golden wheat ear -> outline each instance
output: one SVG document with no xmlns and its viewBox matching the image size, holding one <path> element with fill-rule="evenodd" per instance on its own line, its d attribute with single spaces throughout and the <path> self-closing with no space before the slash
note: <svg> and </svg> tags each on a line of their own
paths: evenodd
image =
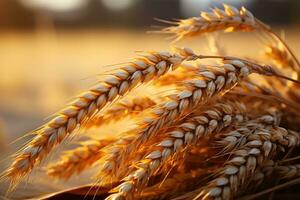
<svg viewBox="0 0 300 200">
<path fill-rule="evenodd" d="M 136 164 L 137 168 L 123 179 L 125 181 L 111 191 L 116 192 L 117 193 L 107 198 L 109 199 L 118 196 L 126 197 L 132 193 L 137 188 L 141 189 L 141 187 L 145 185 L 151 176 L 160 168 L 164 165 L 165 161 L 172 157 L 182 149 L 187 147 L 191 144 L 195 143 L 202 138 L 206 136 L 210 137 L 213 134 L 217 134 L 218 132 L 234 123 L 243 119 L 242 114 L 244 110 L 239 104 L 232 102 L 226 102 L 222 103 L 217 103 L 206 109 L 201 110 L 187 119 L 177 125 L 176 128 L 171 131 L 167 131 L 164 134 L 159 142 L 151 148 L 149 147 L 145 157 Z"/>
<path fill-rule="evenodd" d="M 47 174 L 52 177 L 65 180 L 69 179 L 73 175 L 75 175 L 80 173 L 84 170 L 92 166 L 100 159 L 106 154 L 100 150 L 113 143 L 117 139 L 109 138 L 99 139 L 95 140 L 95 139 L 82 142 L 80 147 L 64 152 L 64 155 L 61 157 L 59 162 L 50 164 L 47 168 Z"/>
<path fill-rule="evenodd" d="M 270 125 L 277 120 L 270 121 L 271 116 L 267 115 L 261 117 L 256 120 L 256 123 L 251 122 L 246 122 L 247 129 L 240 129 L 240 131 L 230 132 L 229 135 L 220 141 L 226 148 L 230 144 L 235 143 L 235 149 L 228 149 L 229 157 L 225 163 L 225 166 L 216 172 L 216 178 L 210 181 L 207 185 L 196 190 L 190 194 L 190 198 L 212 198 L 231 199 L 236 197 L 246 190 L 249 183 L 253 178 L 264 162 L 274 157 L 278 152 L 282 151 L 282 148 L 289 148 L 283 136 L 289 132 L 280 128 L 279 132 Z M 259 129 L 256 125 L 260 125 Z M 280 138 L 278 134 L 282 134 Z M 267 124 L 260 124 L 263 122 Z"/>
<path fill-rule="evenodd" d="M 214 7 L 211 12 L 201 12 L 200 17 L 194 17 L 177 21 L 174 21 L 175 25 L 165 28 L 160 31 L 157 31 L 157 33 L 163 33 L 175 35 L 176 41 L 181 39 L 187 37 L 218 31 L 251 31 L 259 28 L 261 26 L 256 21 L 255 17 L 247 10 L 243 6 L 239 11 L 237 8 L 224 4 L 224 11 Z"/>
<path fill-rule="evenodd" d="M 175 25 L 168 27 L 156 32 L 174 35 L 175 40 L 173 41 L 175 42 L 184 38 L 199 35 L 206 33 L 210 33 L 218 31 L 225 31 L 229 32 L 236 31 L 248 31 L 261 30 L 268 34 L 271 39 L 275 39 L 276 42 L 280 43 L 289 54 L 292 58 L 297 66 L 295 70 L 299 73 L 300 69 L 300 63 L 296 56 L 293 52 L 281 37 L 277 34 L 268 26 L 253 16 L 253 14 L 243 7 L 239 10 L 235 7 L 224 4 L 224 9 L 222 10 L 215 8 L 210 12 L 202 12 L 200 17 L 194 17 L 182 20 L 174 21 Z"/>
</svg>

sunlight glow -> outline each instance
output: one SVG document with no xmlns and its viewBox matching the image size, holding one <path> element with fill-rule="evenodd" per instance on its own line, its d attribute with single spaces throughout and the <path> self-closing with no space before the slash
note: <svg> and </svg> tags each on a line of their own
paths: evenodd
<svg viewBox="0 0 300 200">
<path fill-rule="evenodd" d="M 25 5 L 26 6 L 35 9 L 43 9 L 55 12 L 68 12 L 80 9 L 81 8 L 87 4 L 89 2 L 86 0 L 21 0 L 19 1 Z"/>
</svg>

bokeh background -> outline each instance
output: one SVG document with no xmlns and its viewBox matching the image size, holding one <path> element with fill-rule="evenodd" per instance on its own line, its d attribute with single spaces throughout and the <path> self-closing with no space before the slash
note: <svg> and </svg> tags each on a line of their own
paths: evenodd
<svg viewBox="0 0 300 200">
<path fill-rule="evenodd" d="M 133 57 L 138 50 L 168 50 L 170 41 L 163 35 L 145 33 L 150 30 L 158 30 L 163 24 L 153 19 L 178 19 L 199 15 L 200 11 L 216 6 L 220 7 L 224 2 L 238 7 L 245 6 L 263 21 L 269 24 L 286 39 L 291 48 L 299 55 L 300 51 L 300 18 L 300 0 L 294 0 L 157 0 L 0 0 L 0 131 L 0 154 L 5 157 L 3 152 L 13 152 L 21 143 L 8 144 L 29 131 L 41 125 L 44 119 L 62 107 L 81 91 L 97 81 L 101 73 L 108 71 L 110 65 L 124 62 Z M 233 55 L 259 56 L 265 40 L 259 34 L 239 33 L 221 35 L 220 42 Z M 207 38 L 200 38 L 195 40 L 180 42 L 178 46 L 190 46 L 197 52 L 203 53 L 208 51 Z"/>
</svg>

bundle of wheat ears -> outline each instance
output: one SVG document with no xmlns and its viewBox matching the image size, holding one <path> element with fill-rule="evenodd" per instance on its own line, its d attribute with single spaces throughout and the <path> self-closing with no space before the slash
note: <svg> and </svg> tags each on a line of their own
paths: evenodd
<svg viewBox="0 0 300 200">
<path fill-rule="evenodd" d="M 98 128 L 106 124 L 113 125 L 126 117 L 136 121 L 134 128 L 129 128 L 115 137 L 90 138 L 79 147 L 65 152 L 59 161 L 51 163 L 45 169 L 50 178 L 68 180 L 71 176 L 75 176 L 87 169 L 98 167 L 92 187 L 98 188 L 94 195 L 108 200 L 131 199 L 232 199 L 240 198 L 252 199 L 264 194 L 298 183 L 300 174 L 300 166 L 297 162 L 297 149 L 300 142 L 300 64 L 296 57 L 284 41 L 268 26 L 256 18 L 242 6 L 241 10 L 224 4 L 224 9 L 215 8 L 208 12 L 202 12 L 200 16 L 176 21 L 163 21 L 171 25 L 157 32 L 173 35 L 175 41 L 198 35 L 210 34 L 217 31 L 238 32 L 258 32 L 268 38 L 269 43 L 264 52 L 270 62 L 262 63 L 258 58 L 230 56 L 215 43 L 214 55 L 204 55 L 189 48 L 175 48 L 170 52 L 159 52 L 153 51 L 143 52 L 136 58 L 120 67 L 105 79 L 83 93 L 78 98 L 56 114 L 53 119 L 32 132 L 36 136 L 16 153 L 13 162 L 3 174 L 3 178 L 9 179 L 11 183 L 10 192 L 36 167 L 63 141 L 77 132 L 83 133 L 94 126 Z M 135 88 L 144 86 L 159 91 L 157 95 L 131 95 Z M 108 192 L 100 197 L 101 188 L 106 188 Z"/>
</svg>

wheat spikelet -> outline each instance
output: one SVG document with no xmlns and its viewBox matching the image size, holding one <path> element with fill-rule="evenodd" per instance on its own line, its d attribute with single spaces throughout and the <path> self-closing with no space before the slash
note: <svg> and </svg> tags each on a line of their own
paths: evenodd
<svg viewBox="0 0 300 200">
<path fill-rule="evenodd" d="M 239 10 L 231 6 L 224 4 L 224 10 L 222 10 L 215 8 L 210 12 L 202 12 L 200 17 L 195 17 L 178 21 L 177 21 L 175 26 L 168 27 L 159 32 L 164 33 L 175 34 L 177 41 L 185 37 L 223 30 L 232 31 L 250 31 L 259 27 L 259 24 L 257 24 L 255 19 L 251 12 L 250 12 L 243 7 Z"/>
<path fill-rule="evenodd" d="M 115 141 L 115 139 L 100 139 L 98 140 L 94 140 L 86 141 L 79 147 L 73 150 L 67 151 L 64 156 L 62 156 L 59 162 L 52 164 L 51 165 L 47 167 L 47 174 L 53 177 L 66 180 L 70 178 L 71 176 L 75 174 L 79 174 L 81 172 L 85 169 L 91 166 L 98 160 L 106 154 L 100 150 Z"/>
<path fill-rule="evenodd" d="M 167 72 L 170 68 L 175 67 L 185 59 L 193 59 L 189 57 L 183 57 L 176 54 L 171 54 L 167 52 L 150 52 L 149 54 L 135 60 L 122 68 L 113 74 L 106 80 L 97 84 L 97 85 L 81 95 L 77 100 L 57 114 L 54 119 L 44 125 L 36 131 L 37 136 L 24 147 L 15 157 L 14 161 L 5 173 L 5 176 L 9 177 L 12 181 L 12 187 L 23 177 L 29 173 L 35 165 L 39 163 L 48 153 L 66 137 L 73 132 L 77 125 L 80 125 L 95 113 L 101 109 L 110 102 L 112 102 L 120 95 L 124 95 L 130 90 L 138 84 L 151 81 L 153 78 L 158 77 Z"/>
<path fill-rule="evenodd" d="M 93 117 L 93 118 L 83 125 L 83 128 L 87 129 L 93 127 L 98 127 L 102 125 L 103 124 L 107 124 L 112 122 L 117 121 L 127 116 L 132 116 L 137 115 L 141 112 L 155 105 L 156 105 L 156 101 L 150 98 L 151 97 L 141 96 L 143 97 L 138 97 L 131 99 L 126 99 L 119 102 L 114 105 L 109 109 L 102 115 Z"/>
<path fill-rule="evenodd" d="M 223 137 L 218 143 L 221 145 L 224 152 L 229 152 L 239 147 L 244 145 L 250 139 L 254 141 L 253 143 L 260 143 L 261 139 L 258 137 L 262 137 L 265 135 L 254 134 L 256 135 L 252 136 L 254 132 L 261 129 L 262 130 L 266 133 L 266 130 L 268 130 L 270 139 L 273 141 L 275 141 L 282 146 L 288 148 L 295 147 L 299 145 L 300 140 L 299 135 L 293 133 L 293 132 L 289 131 L 282 127 L 271 125 L 268 121 L 268 124 L 260 124 L 256 122 L 255 123 L 247 122 L 247 125 L 242 127 L 219 136 L 217 137 Z M 272 116 L 268 115 L 267 115 L 263 117 L 265 117 L 269 118 Z"/>
<path fill-rule="evenodd" d="M 239 124 L 238 127 L 228 132 L 225 132 L 216 136 L 218 140 L 217 143 L 222 147 L 220 147 L 224 153 L 232 151 L 243 145 L 248 142 L 249 142 L 249 138 L 252 139 L 251 136 L 256 131 L 259 129 L 264 129 L 272 125 L 278 124 L 278 120 L 276 116 L 268 115 L 264 115 L 264 116 L 257 118 L 253 120 L 246 121 L 245 124 Z M 261 139 L 258 139 L 254 141 L 260 143 L 259 140 Z M 259 134 L 256 134 L 255 137 L 260 136 Z"/>
<path fill-rule="evenodd" d="M 266 159 L 261 163 L 260 168 L 256 170 L 254 175 L 252 176 L 254 177 L 249 177 L 250 179 L 249 183 L 245 188 L 242 193 L 250 193 L 255 191 L 268 179 L 269 179 L 273 172 L 274 164 L 275 163 L 274 161 L 270 159 Z"/>
</svg>

